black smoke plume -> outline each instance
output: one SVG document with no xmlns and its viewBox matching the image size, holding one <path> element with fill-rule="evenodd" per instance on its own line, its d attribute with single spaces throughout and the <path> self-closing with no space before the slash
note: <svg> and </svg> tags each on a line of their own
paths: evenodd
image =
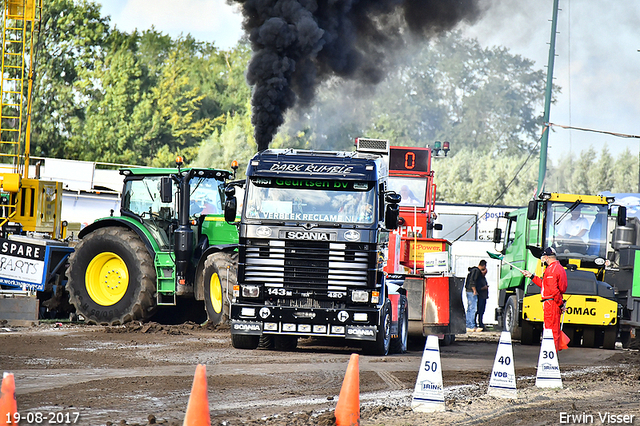
<svg viewBox="0 0 640 426">
<path fill-rule="evenodd" d="M 243 25 L 252 45 L 253 53 L 247 74 L 247 81 L 253 88 L 252 102 L 255 137 L 259 152 L 267 148 L 278 128 L 284 121 L 284 113 L 298 103 L 300 107 L 310 106 L 318 84 L 328 77 L 335 76 L 375 84 L 384 78 L 387 59 L 385 53 L 399 49 L 407 35 L 428 37 L 450 29 L 462 21 L 472 22 L 480 15 L 479 0 L 236 0 L 241 6 L 244 17 Z"/>
</svg>

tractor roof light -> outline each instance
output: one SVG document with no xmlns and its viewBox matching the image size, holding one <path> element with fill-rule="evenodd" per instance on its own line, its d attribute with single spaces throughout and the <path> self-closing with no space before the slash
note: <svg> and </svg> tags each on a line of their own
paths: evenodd
<svg viewBox="0 0 640 426">
<path fill-rule="evenodd" d="M 611 204 L 615 202 L 615 197 L 606 197 L 606 202 L 609 204 Z"/>
</svg>

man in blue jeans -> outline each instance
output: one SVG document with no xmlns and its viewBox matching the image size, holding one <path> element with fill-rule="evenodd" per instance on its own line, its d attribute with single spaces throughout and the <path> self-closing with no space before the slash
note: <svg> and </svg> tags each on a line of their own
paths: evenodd
<svg viewBox="0 0 640 426">
<path fill-rule="evenodd" d="M 467 332 L 472 332 L 476 331 L 476 316 L 478 300 L 478 293 L 476 283 L 480 280 L 484 280 L 484 271 L 486 271 L 486 260 L 481 260 L 478 266 L 469 268 L 469 272 L 466 279 L 465 288 L 467 299 L 466 324 Z"/>
</svg>

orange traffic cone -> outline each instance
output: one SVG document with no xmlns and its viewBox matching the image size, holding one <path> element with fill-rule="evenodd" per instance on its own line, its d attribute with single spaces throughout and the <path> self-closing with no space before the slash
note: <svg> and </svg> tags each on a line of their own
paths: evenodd
<svg viewBox="0 0 640 426">
<path fill-rule="evenodd" d="M 561 329 L 560 342 L 560 347 L 558 348 L 559 352 L 560 350 L 564 350 L 569 348 L 570 339 Z"/>
<path fill-rule="evenodd" d="M 17 413 L 17 404 L 15 396 L 15 382 L 14 375 L 10 373 L 4 373 L 1 386 L 0 395 L 0 426 L 12 425 L 16 425 L 18 421 L 15 421 L 14 414 Z"/>
<path fill-rule="evenodd" d="M 207 389 L 206 366 L 202 364 L 198 364 L 196 370 L 187 408 L 186 414 L 184 419 L 183 426 L 211 426 Z"/>
<path fill-rule="evenodd" d="M 336 426 L 356 426 L 360 424 L 359 385 L 359 354 L 352 354 L 346 371 L 335 412 L 336 422 Z"/>
</svg>

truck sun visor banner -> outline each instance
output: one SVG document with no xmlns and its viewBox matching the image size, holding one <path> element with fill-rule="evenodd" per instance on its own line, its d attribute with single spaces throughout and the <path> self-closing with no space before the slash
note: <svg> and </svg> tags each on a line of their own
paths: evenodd
<svg viewBox="0 0 640 426">
<path fill-rule="evenodd" d="M 247 189 L 245 212 L 247 218 L 252 219 L 293 220 L 297 221 L 372 224 L 375 217 L 375 183 L 366 181 L 284 178 L 253 177 Z"/>
<path fill-rule="evenodd" d="M 282 178 L 253 178 L 252 183 L 257 186 L 261 187 L 276 188 L 292 188 L 314 190 L 345 191 L 368 191 L 372 189 L 374 184 L 373 182 L 367 182 L 349 181 L 337 180 Z"/>
</svg>

